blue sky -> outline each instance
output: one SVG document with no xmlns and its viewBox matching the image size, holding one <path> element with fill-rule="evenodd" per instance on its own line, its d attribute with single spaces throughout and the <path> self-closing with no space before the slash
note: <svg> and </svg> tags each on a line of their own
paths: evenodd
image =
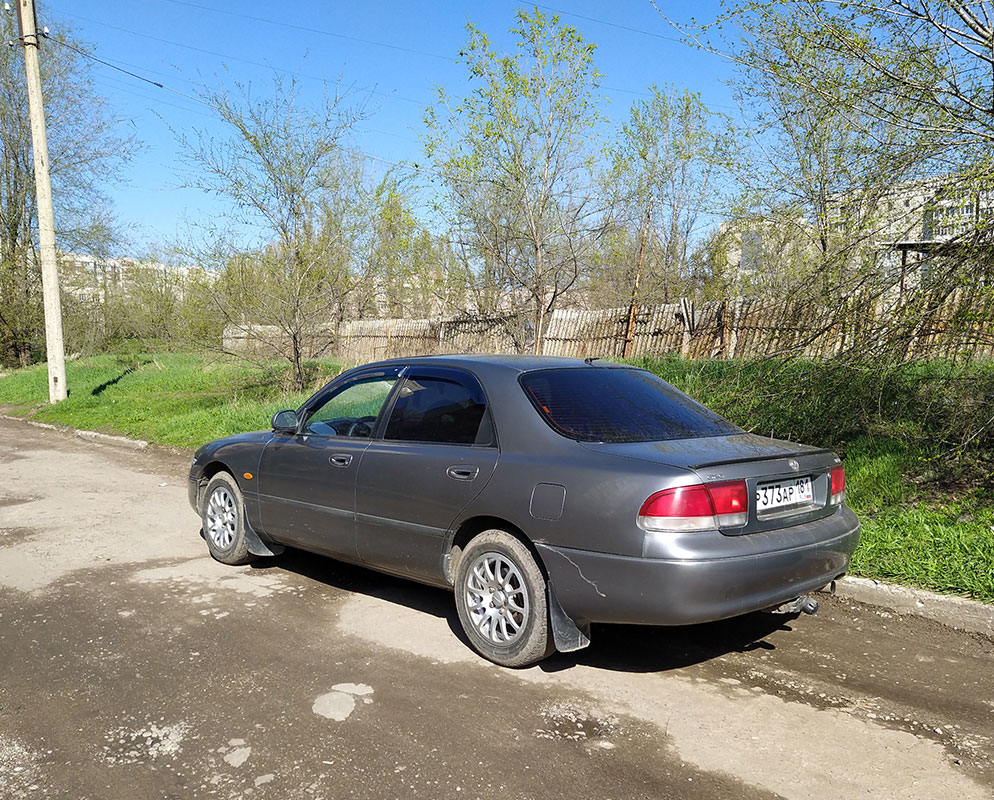
<svg viewBox="0 0 994 800">
<path fill-rule="evenodd" d="M 203 0 L 111 0 L 87 3 L 53 0 L 42 7 L 38 21 L 55 30 L 67 23 L 78 37 L 94 46 L 93 55 L 165 86 L 164 90 L 100 64 L 93 64 L 95 84 L 125 128 L 144 144 L 144 148 L 125 169 L 120 185 L 110 188 L 118 218 L 130 228 L 133 254 L 183 235 L 183 217 L 195 219 L 218 212 L 217 201 L 198 191 L 182 189 L 175 137 L 171 132 L 213 125 L 208 110 L 182 95 L 193 95 L 198 85 L 227 85 L 236 80 L 267 90 L 275 70 L 298 77 L 303 94 L 320 95 L 324 81 L 342 80 L 368 96 L 370 116 L 356 128 L 353 144 L 382 169 L 389 162 L 424 160 L 421 142 L 423 108 L 432 102 L 436 85 L 459 97 L 467 88 L 465 66 L 457 61 L 469 21 L 487 33 L 497 50 L 511 50 L 515 10 L 533 6 L 509 0 L 419 3 L 405 2 L 319 2 L 308 0 L 274 3 Z M 714 110 L 730 112 L 733 104 L 725 84 L 730 67 L 720 59 L 685 47 L 648 0 L 556 0 L 541 10 L 557 14 L 598 46 L 594 59 L 603 76 L 604 109 L 613 127 L 627 117 L 630 105 L 654 83 L 697 91 Z M 657 0 L 660 8 L 677 19 L 705 18 L 717 11 L 718 3 Z"/>
</svg>

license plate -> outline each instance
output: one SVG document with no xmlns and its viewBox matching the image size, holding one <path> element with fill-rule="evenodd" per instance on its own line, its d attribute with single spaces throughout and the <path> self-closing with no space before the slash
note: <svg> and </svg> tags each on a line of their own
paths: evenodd
<svg viewBox="0 0 994 800">
<path fill-rule="evenodd" d="M 758 513 L 768 512 L 774 510 L 806 505 L 813 503 L 812 482 L 810 476 L 806 476 L 775 482 L 761 483 L 757 485 L 756 500 Z"/>
</svg>

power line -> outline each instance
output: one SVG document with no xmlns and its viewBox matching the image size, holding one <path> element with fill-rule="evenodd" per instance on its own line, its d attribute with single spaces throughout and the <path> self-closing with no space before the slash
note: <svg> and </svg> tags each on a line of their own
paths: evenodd
<svg viewBox="0 0 994 800">
<path fill-rule="evenodd" d="M 164 106 L 182 111 L 186 114 L 193 114 L 210 119 L 217 119 L 214 115 L 210 114 L 198 109 L 170 102 L 157 97 L 130 89 L 124 82 L 113 79 L 102 80 L 94 79 L 94 84 L 105 87 L 114 91 L 126 94 L 146 100 L 158 106 Z"/>
<path fill-rule="evenodd" d="M 209 103 L 197 97 L 169 87 L 159 82 L 118 66 L 94 55 L 63 40 L 45 35 L 47 40 L 72 51 L 90 60 L 127 75 L 138 80 L 206 106 L 211 107 Z"/>
<path fill-rule="evenodd" d="M 174 4 L 211 12 L 284 27 L 292 29 L 389 49 L 447 61 L 457 61 L 453 57 L 378 41 L 361 38 L 308 26 L 304 26 L 286 22 L 223 9 L 219 9 L 185 0 L 164 0 L 168 2 Z"/>
<path fill-rule="evenodd" d="M 598 24 L 662 40 L 684 44 L 684 42 L 678 38 L 665 35 L 612 22 L 605 20 L 540 4 L 528 4 L 532 6 L 560 15 L 574 17 Z M 170 0 L 170 2 L 176 2 L 179 0 Z"/>
<path fill-rule="evenodd" d="M 180 48 L 217 57 L 222 60 L 242 63 L 271 71 L 283 75 L 317 81 L 322 83 L 327 82 L 327 78 L 278 67 L 268 63 L 258 62 L 238 56 L 187 44 L 118 26 L 59 9 L 60 13 L 70 17 L 134 36 Z M 396 92 L 371 89 L 362 89 L 370 94 L 404 101 L 422 107 L 426 105 L 425 101 L 415 99 L 396 94 Z"/>
<path fill-rule="evenodd" d="M 176 90 L 134 72 L 121 68 L 110 62 L 95 56 L 62 40 L 50 38 L 46 35 L 47 40 L 71 50 L 88 59 L 103 65 L 141 81 L 173 93 L 214 110 L 211 104 L 197 97 Z M 401 162 L 396 162 L 376 156 L 356 148 L 343 148 L 365 159 L 378 162 L 395 167 L 401 166 Z M 134 95 L 182 110 L 188 113 L 202 113 L 156 99 L 136 92 L 132 92 L 125 89 L 117 89 Z M 375 129 L 367 129 L 374 132 L 400 138 L 406 138 L 399 134 Z"/>
</svg>

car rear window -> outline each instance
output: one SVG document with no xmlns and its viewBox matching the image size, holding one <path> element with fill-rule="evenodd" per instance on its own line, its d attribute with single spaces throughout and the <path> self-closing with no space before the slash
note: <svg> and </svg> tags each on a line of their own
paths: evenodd
<svg viewBox="0 0 994 800">
<path fill-rule="evenodd" d="M 585 442 L 648 442 L 725 435 L 741 432 L 739 428 L 703 406 L 649 372 L 632 369 L 593 367 L 540 370 L 521 375 L 520 383 L 535 407 L 552 428 L 564 436 Z"/>
</svg>

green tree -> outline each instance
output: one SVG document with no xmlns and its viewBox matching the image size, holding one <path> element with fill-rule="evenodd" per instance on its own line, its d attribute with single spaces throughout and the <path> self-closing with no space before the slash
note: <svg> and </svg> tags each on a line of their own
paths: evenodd
<svg viewBox="0 0 994 800">
<path fill-rule="evenodd" d="M 505 310 L 527 307 L 533 320 L 535 352 L 541 351 L 548 317 L 578 284 L 592 242 L 604 224 L 591 177 L 594 163 L 593 131 L 600 117 L 596 93 L 599 77 L 593 61 L 594 44 L 585 42 L 577 30 L 537 10 L 517 12 L 515 53 L 499 54 L 482 31 L 469 24 L 469 39 L 461 54 L 475 89 L 457 102 L 440 89 L 438 103 L 426 111 L 426 150 L 443 187 L 454 218 L 456 236 L 476 274 L 484 274 L 502 298 Z"/>
<path fill-rule="evenodd" d="M 636 101 L 615 142 L 609 148 L 609 170 L 604 179 L 607 192 L 612 199 L 613 224 L 628 231 L 616 244 L 624 244 L 623 252 L 610 260 L 625 273 L 621 278 L 631 296 L 640 262 L 644 267 L 638 277 L 639 295 L 650 302 L 669 302 L 686 290 L 690 269 L 690 256 L 708 224 L 712 224 L 721 210 L 721 194 L 728 184 L 727 173 L 736 146 L 726 119 L 710 112 L 697 95 L 688 91 L 662 90 L 654 85 L 647 100 Z"/>
<path fill-rule="evenodd" d="M 994 122 L 990 81 L 994 35 L 989 4 L 949 2 L 945 0 L 828 2 L 824 0 L 784 0 L 770 3 L 732 2 L 721 17 L 705 25 L 682 27 L 693 43 L 731 59 L 739 68 L 737 87 L 747 123 L 742 132 L 754 156 L 739 176 L 745 188 L 741 224 L 758 217 L 774 220 L 781 233 L 791 228 L 805 241 L 807 269 L 799 271 L 794 289 L 804 288 L 829 301 L 843 292 L 886 292 L 893 276 L 878 268 L 886 241 L 923 239 L 923 219 L 944 193 L 972 192 L 982 204 L 994 177 Z M 935 263 L 969 265 L 983 273 L 990 261 L 991 225 L 979 212 L 972 227 L 961 236 L 953 259 L 949 248 Z M 965 272 L 953 270 L 946 288 L 952 288 Z"/>
<path fill-rule="evenodd" d="M 376 311 L 382 310 L 387 316 L 423 318 L 447 315 L 455 311 L 463 297 L 462 278 L 458 271 L 453 271 L 445 243 L 432 234 L 418 218 L 410 189 L 388 174 L 372 194 L 370 205 L 372 235 L 368 274 L 376 289 L 377 296 Z"/>
</svg>

